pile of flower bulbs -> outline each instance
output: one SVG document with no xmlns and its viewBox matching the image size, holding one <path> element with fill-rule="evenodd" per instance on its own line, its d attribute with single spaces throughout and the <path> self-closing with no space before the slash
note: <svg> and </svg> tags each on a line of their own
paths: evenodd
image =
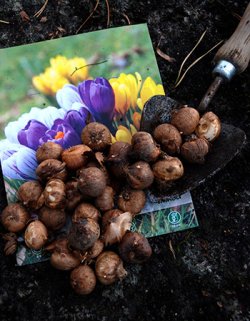
<svg viewBox="0 0 250 321">
<path fill-rule="evenodd" d="M 174 180 L 179 179 L 184 173 L 183 163 L 176 155 L 192 163 L 203 163 L 211 142 L 218 137 L 220 130 L 220 120 L 210 111 L 201 118 L 195 109 L 185 106 L 172 115 L 171 124 L 162 124 L 155 128 L 153 135 L 141 131 L 136 133 L 132 138 L 131 144 L 120 142 L 112 143 L 112 136 L 107 127 L 102 124 L 94 122 L 87 124 L 81 133 L 82 144 L 63 150 L 61 146 L 53 142 L 46 142 L 38 148 L 36 154 L 39 165 L 36 170 L 38 180 L 25 182 L 18 190 L 18 202 L 8 205 L 1 214 L 1 222 L 9 232 L 4 237 L 6 241 L 5 248 L 6 255 L 14 253 L 17 247 L 17 233 L 24 233 L 24 239 L 27 246 L 35 250 L 44 249 L 51 252 L 51 265 L 57 269 L 71 271 L 71 285 L 78 294 L 89 294 L 94 290 L 97 280 L 103 284 L 107 285 L 125 277 L 127 273 L 123 266 L 123 261 L 130 263 L 143 263 L 149 259 L 152 253 L 148 240 L 139 233 L 130 231 L 132 220 L 143 208 L 146 202 L 145 190 L 153 184 L 158 188 L 166 190 Z M 68 226 L 68 233 L 60 234 L 62 228 Z M 35 220 L 33 214 L 38 215 Z"/>
</svg>

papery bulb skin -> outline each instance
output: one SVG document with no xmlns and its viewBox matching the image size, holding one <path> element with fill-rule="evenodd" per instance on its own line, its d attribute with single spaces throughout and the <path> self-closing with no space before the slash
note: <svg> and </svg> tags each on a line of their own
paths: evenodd
<svg viewBox="0 0 250 321">
<path fill-rule="evenodd" d="M 50 159 L 55 159 L 60 160 L 63 150 L 62 146 L 56 143 L 48 141 L 37 148 L 36 154 L 37 162 L 40 163 L 45 160 Z"/>
<path fill-rule="evenodd" d="M 111 134 L 108 128 L 104 125 L 100 123 L 94 122 L 92 122 L 87 125 L 84 128 L 82 132 L 81 137 L 83 144 L 87 145 L 88 146 L 95 151 L 104 151 L 108 147 L 111 145 L 112 141 Z"/>
<path fill-rule="evenodd" d="M 70 282 L 73 289 L 77 294 L 82 295 L 86 295 L 91 293 L 94 289 L 96 285 L 96 277 L 94 272 L 90 266 L 86 265 L 80 265 L 73 270 L 70 275 Z"/>
<path fill-rule="evenodd" d="M 188 135 L 192 134 L 195 130 L 199 122 L 200 117 L 198 111 L 191 107 L 185 106 L 181 108 L 173 111 L 171 119 L 171 124 L 177 128 L 183 135 Z"/>
<path fill-rule="evenodd" d="M 196 135 L 200 138 L 205 138 L 207 141 L 212 142 L 218 138 L 221 132 L 221 123 L 218 117 L 212 112 L 207 112 L 201 117 L 198 125 L 197 126 L 195 131 Z"/>
<path fill-rule="evenodd" d="M 30 218 L 30 216 L 28 212 L 25 208 L 25 207 L 20 204 L 16 203 L 12 203 L 12 204 L 7 205 L 2 212 L 0 218 L 4 228 L 11 232 L 15 232 L 14 233 L 22 231 L 25 227 L 27 223 Z"/>
<path fill-rule="evenodd" d="M 100 235 L 100 228 L 98 223 L 92 219 L 86 218 L 87 219 L 82 219 L 75 223 L 73 223 L 71 228 L 69 232 L 68 239 L 69 246 L 73 249 L 75 249 L 83 252 L 87 250 L 92 247 Z"/>
<path fill-rule="evenodd" d="M 127 273 L 123 266 L 123 263 L 119 256 L 115 253 L 111 251 L 106 251 L 102 253 L 97 257 L 97 258 L 95 266 L 95 270 L 97 278 L 102 284 L 107 285 L 111 284 L 126 277 Z"/>
<path fill-rule="evenodd" d="M 152 249 L 147 239 L 141 234 L 137 232 L 132 232 L 128 231 L 124 236 L 120 243 L 119 244 L 119 253 L 122 259 L 127 262 L 130 263 L 140 264 L 146 262 L 151 257 L 152 253 Z"/>
<path fill-rule="evenodd" d="M 156 127 L 154 131 L 153 135 L 157 143 L 158 142 L 161 146 L 162 150 L 166 152 L 170 155 L 179 154 L 181 145 L 182 143 L 182 139 L 180 133 L 176 127 L 170 124 L 165 123 L 167 124 L 162 124 Z"/>
<path fill-rule="evenodd" d="M 41 221 L 37 220 L 35 220 L 28 225 L 25 231 L 24 237 L 25 241 L 25 244 L 30 248 L 36 250 L 40 250 L 46 243 L 48 239 L 48 232 L 46 227 Z"/>
</svg>

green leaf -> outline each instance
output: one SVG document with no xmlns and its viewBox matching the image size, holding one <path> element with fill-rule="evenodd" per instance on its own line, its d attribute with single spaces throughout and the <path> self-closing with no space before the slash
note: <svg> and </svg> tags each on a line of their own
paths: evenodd
<svg viewBox="0 0 250 321">
<path fill-rule="evenodd" d="M 26 182 L 26 180 L 16 179 L 12 179 L 5 176 L 4 175 L 4 179 L 6 194 L 8 203 L 12 203 L 17 201 L 18 200 L 17 193 L 18 190 L 21 185 Z"/>
</svg>

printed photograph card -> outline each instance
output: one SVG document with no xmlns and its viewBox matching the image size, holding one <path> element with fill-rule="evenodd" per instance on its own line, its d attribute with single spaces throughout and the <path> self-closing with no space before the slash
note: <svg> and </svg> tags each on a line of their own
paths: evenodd
<svg viewBox="0 0 250 321">
<path fill-rule="evenodd" d="M 145 102 L 153 96 L 165 94 L 150 37 L 146 23 L 103 30 L 25 45 L 0 50 L 0 98 L 1 102 L 0 113 L 0 158 L 8 203 L 16 202 L 18 198 L 17 191 L 24 182 L 37 179 L 36 170 L 37 166 L 36 151 L 43 143 L 50 141 L 57 143 L 65 149 L 82 143 L 81 138 L 81 132 L 88 122 L 95 121 L 105 124 L 111 132 L 113 143 L 118 141 L 130 143 L 132 137 L 140 128 L 141 115 Z M 132 229 L 139 231 L 148 237 L 184 230 L 198 226 L 197 220 L 190 193 L 186 193 L 178 198 L 169 202 L 153 203 L 148 200 L 143 210 L 134 219 Z M 20 235 L 20 245 L 17 264 L 22 265 L 42 261 L 43 251 L 33 251 L 26 248 Z M 38 213 L 32 213 L 35 217 Z"/>
</svg>

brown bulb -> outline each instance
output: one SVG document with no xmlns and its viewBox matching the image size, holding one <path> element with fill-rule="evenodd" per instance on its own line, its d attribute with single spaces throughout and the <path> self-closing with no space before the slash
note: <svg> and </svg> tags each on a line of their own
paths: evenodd
<svg viewBox="0 0 250 321">
<path fill-rule="evenodd" d="M 43 181 L 45 181 L 54 178 L 60 179 L 64 182 L 67 178 L 66 164 L 61 162 L 61 161 L 54 159 L 48 159 L 46 160 L 45 160 L 39 164 L 36 170 L 36 173 L 39 179 Z"/>
<path fill-rule="evenodd" d="M 132 149 L 132 153 L 131 153 L 133 158 L 147 162 L 154 162 L 159 156 L 161 152 L 159 148 L 156 144 L 151 135 L 152 134 L 146 133 L 148 132 L 139 131 L 132 136 L 132 143 L 131 141 Z"/>
<path fill-rule="evenodd" d="M 75 223 L 73 223 L 68 236 L 68 240 L 69 246 L 73 249 L 79 250 L 83 252 L 84 252 L 93 246 L 97 239 L 99 238 L 100 234 L 100 228 L 98 223 L 92 219 L 82 219 L 79 221 Z"/>
<path fill-rule="evenodd" d="M 170 124 L 161 124 L 155 128 L 154 133 L 153 135 L 155 139 L 161 146 L 164 151 L 171 155 L 175 154 L 180 152 L 180 147 L 182 143 L 182 139 L 180 134 L 177 128 Z"/>
<path fill-rule="evenodd" d="M 89 250 L 88 248 L 87 254 L 88 252 L 87 257 L 87 261 L 90 261 L 100 255 L 103 251 L 104 247 L 104 243 L 99 238 Z"/>
<path fill-rule="evenodd" d="M 126 171 L 127 177 L 127 181 L 131 188 L 140 190 L 148 188 L 153 183 L 154 177 L 153 173 L 148 163 L 147 163 L 143 161 L 139 161 L 129 166 L 128 167 Z"/>
<path fill-rule="evenodd" d="M 200 117 L 198 111 L 195 109 L 191 107 L 187 107 L 185 106 L 178 110 L 173 111 L 171 120 L 171 124 L 175 126 L 181 133 L 185 135 L 189 135 L 194 132 L 199 122 Z"/>
<path fill-rule="evenodd" d="M 36 210 L 40 208 L 43 205 L 44 201 L 43 189 L 41 185 L 38 181 L 28 181 L 21 185 L 18 190 L 18 197 L 22 204 L 26 207 L 31 210 Z"/>
<path fill-rule="evenodd" d="M 122 179 L 124 179 L 126 176 L 125 170 L 129 162 L 129 155 L 131 151 L 131 146 L 129 143 L 121 142 L 115 142 L 115 143 L 111 145 L 108 156 L 105 163 L 106 163 L 108 168 L 112 174 L 113 175 L 117 178 Z"/>
<path fill-rule="evenodd" d="M 102 284 L 107 285 L 111 284 L 126 277 L 127 273 L 123 266 L 123 263 L 119 256 L 115 253 L 111 251 L 106 251 L 102 253 L 97 257 L 97 258 L 95 266 L 95 270 L 97 278 Z"/>
<path fill-rule="evenodd" d="M 114 206 L 114 197 L 115 193 L 112 187 L 108 186 L 106 186 L 102 194 L 95 199 L 95 205 L 100 211 L 105 212 L 113 208 Z"/>
<path fill-rule="evenodd" d="M 165 156 L 166 157 L 162 160 L 157 161 L 153 166 L 153 172 L 156 179 L 166 182 L 173 181 L 180 178 L 184 173 L 184 169 L 182 163 L 177 157 Z"/>
<path fill-rule="evenodd" d="M 9 204 L 2 212 L 0 216 L 1 222 L 5 228 L 6 229 L 11 232 L 18 232 L 22 231 L 25 227 L 30 217 L 30 216 L 26 209 L 21 205 L 17 203 L 12 203 L 14 204 Z"/>
<path fill-rule="evenodd" d="M 82 200 L 82 195 L 78 189 L 78 181 L 75 179 L 69 181 L 65 184 L 66 200 L 66 209 L 70 211 L 73 211 Z"/>
<path fill-rule="evenodd" d="M 17 243 L 18 245 L 17 238 L 17 237 L 15 233 L 10 232 L 10 233 L 3 234 L 2 237 L 3 238 L 5 242 L 4 251 L 5 255 L 7 256 L 11 255 L 15 253 L 17 249 Z"/>
<path fill-rule="evenodd" d="M 48 232 L 46 227 L 41 221 L 37 220 L 32 222 L 26 228 L 24 237 L 26 245 L 30 248 L 36 250 L 40 250 L 46 243 L 48 239 Z"/>
<path fill-rule="evenodd" d="M 152 254 L 152 250 L 150 245 L 147 239 L 141 234 L 137 232 L 132 232 L 128 231 L 124 236 L 122 240 L 119 245 L 119 253 L 122 259 L 127 262 L 130 263 L 143 263 L 148 260 L 151 256 Z"/>
<path fill-rule="evenodd" d="M 90 294 L 94 289 L 96 285 L 96 277 L 94 271 L 87 265 L 80 265 L 71 272 L 70 277 L 70 282 L 73 289 L 77 294 L 84 295 Z"/>
<path fill-rule="evenodd" d="M 68 245 L 68 240 L 64 238 L 63 239 L 59 239 L 55 241 L 49 245 L 45 248 L 48 251 L 52 252 L 52 254 L 50 260 L 52 266 L 57 269 L 62 270 L 71 270 L 80 265 L 80 259 L 76 256 L 74 255 L 72 251 L 69 250 Z"/>
<path fill-rule="evenodd" d="M 51 179 L 46 185 L 44 192 L 45 205 L 53 209 L 65 208 L 66 201 L 65 185 L 62 180 L 57 179 Z"/>
<path fill-rule="evenodd" d="M 221 123 L 218 117 L 212 112 L 207 112 L 201 117 L 198 125 L 195 131 L 196 135 L 200 138 L 204 138 L 211 142 L 218 138 L 219 134 L 220 136 L 221 128 Z"/>
<path fill-rule="evenodd" d="M 95 151 L 102 151 L 104 150 L 111 145 L 112 141 L 111 136 L 111 134 L 108 128 L 104 125 L 100 123 L 94 122 L 92 122 L 85 126 L 82 132 L 81 137 L 83 144 L 87 145 L 88 146 Z"/>
<path fill-rule="evenodd" d="M 39 210 L 39 219 L 44 223 L 47 228 L 54 231 L 57 230 L 61 229 L 64 226 L 66 222 L 66 215 L 64 209 L 54 209 L 44 206 Z"/>
<path fill-rule="evenodd" d="M 75 145 L 63 151 L 62 155 L 62 159 L 65 163 L 68 169 L 72 170 L 76 170 L 84 166 L 88 162 L 88 158 L 86 157 L 85 153 L 91 151 L 91 150 L 88 146 L 84 145 Z"/>
<path fill-rule="evenodd" d="M 72 217 L 72 222 L 75 223 L 81 220 L 81 219 L 88 218 L 95 220 L 97 223 L 101 215 L 97 208 L 92 205 L 93 204 L 83 202 L 77 206 Z"/>
<path fill-rule="evenodd" d="M 36 152 L 36 156 L 38 163 L 40 163 L 45 160 L 50 159 L 60 159 L 63 149 L 59 144 L 52 142 L 47 142 L 40 146 L 39 146 Z"/>
<path fill-rule="evenodd" d="M 126 188 L 119 194 L 118 199 L 118 208 L 122 210 L 124 212 L 129 212 L 133 214 L 134 216 L 140 212 L 143 208 L 145 206 L 146 200 L 146 196 L 143 190 L 135 190 L 130 188 Z"/>
<path fill-rule="evenodd" d="M 198 138 L 186 142 L 182 145 L 181 150 L 181 156 L 186 160 L 191 163 L 203 164 L 205 161 L 205 156 L 208 154 L 209 150 L 209 144 L 207 140 L 202 138 Z"/>
<path fill-rule="evenodd" d="M 104 173 L 99 169 L 95 167 L 91 167 L 82 170 L 80 175 L 79 178 L 78 184 L 78 188 L 82 194 L 88 196 L 93 197 L 97 197 L 101 195 L 104 191 L 106 186 L 106 179 Z"/>
</svg>

